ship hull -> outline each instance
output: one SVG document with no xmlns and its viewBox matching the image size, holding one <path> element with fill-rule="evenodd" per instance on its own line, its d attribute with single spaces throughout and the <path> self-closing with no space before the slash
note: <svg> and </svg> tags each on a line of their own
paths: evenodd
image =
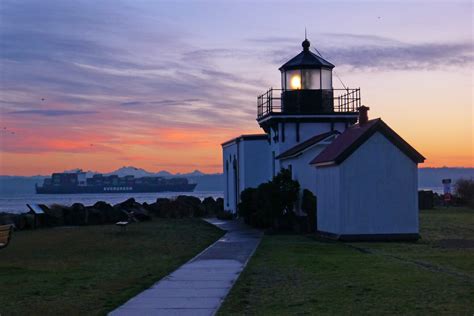
<svg viewBox="0 0 474 316">
<path fill-rule="evenodd" d="M 197 184 L 177 184 L 153 185 L 149 184 L 143 185 L 136 185 L 112 186 L 108 186 L 104 185 L 100 186 L 48 186 L 36 187 L 36 194 L 75 194 L 98 193 L 146 193 L 169 192 L 193 192 Z"/>
</svg>

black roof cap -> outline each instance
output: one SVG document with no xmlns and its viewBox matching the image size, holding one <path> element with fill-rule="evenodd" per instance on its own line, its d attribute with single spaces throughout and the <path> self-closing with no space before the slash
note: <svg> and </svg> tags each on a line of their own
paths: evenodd
<svg viewBox="0 0 474 316">
<path fill-rule="evenodd" d="M 280 71 L 284 71 L 294 69 L 299 69 L 304 68 L 308 69 L 315 68 L 334 68 L 335 66 L 321 57 L 313 53 L 309 49 L 310 43 L 306 38 L 302 43 L 303 51 L 279 68 Z"/>
</svg>

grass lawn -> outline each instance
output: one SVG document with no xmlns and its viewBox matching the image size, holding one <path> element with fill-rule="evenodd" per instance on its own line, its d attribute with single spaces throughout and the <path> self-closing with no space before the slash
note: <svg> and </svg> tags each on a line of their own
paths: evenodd
<svg viewBox="0 0 474 316">
<path fill-rule="evenodd" d="M 335 315 L 357 314 L 362 315 L 474 315 L 474 211 L 462 208 L 441 209 L 421 211 L 421 240 L 415 243 L 348 243 L 321 241 L 311 236 L 285 235 L 266 235 L 262 242 L 220 310 L 219 315 L 240 314 L 274 315 L 308 315 L 312 314 Z"/>
<path fill-rule="evenodd" d="M 184 263 L 220 237 L 224 232 L 198 219 L 155 219 L 151 222 L 131 224 L 126 232 L 122 233 L 113 225 L 74 227 L 63 227 L 30 231 L 15 232 L 11 243 L 7 248 L 0 250 L 0 315 L 91 315 L 104 314 L 125 302 L 131 297 L 148 287 Z"/>
</svg>

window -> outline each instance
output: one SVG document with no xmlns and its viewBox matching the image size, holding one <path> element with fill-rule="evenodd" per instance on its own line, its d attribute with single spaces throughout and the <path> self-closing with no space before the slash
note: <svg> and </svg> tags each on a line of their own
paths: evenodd
<svg viewBox="0 0 474 316">
<path fill-rule="evenodd" d="M 322 69 L 321 72 L 322 77 L 321 79 L 322 89 L 332 89 L 332 71 L 329 69 Z"/>
<path fill-rule="evenodd" d="M 302 71 L 303 83 L 303 89 L 313 89 L 313 90 L 322 88 L 321 87 L 321 74 L 320 69 L 303 69 Z"/>
</svg>

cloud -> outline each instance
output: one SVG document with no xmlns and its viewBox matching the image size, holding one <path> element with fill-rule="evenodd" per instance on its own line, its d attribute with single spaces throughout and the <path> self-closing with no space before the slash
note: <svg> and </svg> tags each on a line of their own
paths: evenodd
<svg viewBox="0 0 474 316">
<path fill-rule="evenodd" d="M 49 117 L 54 116 L 52 117 L 61 116 L 69 116 L 94 114 L 99 113 L 95 111 L 91 111 L 69 110 L 24 110 L 22 111 L 18 111 L 8 112 L 8 114 L 19 115 L 34 115 L 47 116 Z"/>
<path fill-rule="evenodd" d="M 473 61 L 472 43 L 440 43 L 414 44 L 398 43 L 400 44 L 373 45 L 359 46 L 340 48 L 330 48 L 327 52 L 328 56 L 331 56 L 336 64 L 345 65 L 355 68 L 361 69 L 380 70 L 429 70 L 454 67 L 463 67 L 471 65 Z"/>
<path fill-rule="evenodd" d="M 472 66 L 474 56 L 472 41 L 456 42 L 421 43 L 407 43 L 386 37 L 364 34 L 336 33 L 325 33 L 321 35 L 324 44 L 316 47 L 322 56 L 338 66 L 345 66 L 365 70 L 379 70 L 383 71 L 398 70 L 430 70 L 444 68 Z M 279 65 L 295 54 L 293 46 L 279 46 L 268 52 L 267 56 L 271 57 L 274 64 Z M 271 38 L 263 38 L 262 40 L 272 43 Z M 314 43 L 311 48 L 313 52 L 317 53 Z"/>
</svg>

